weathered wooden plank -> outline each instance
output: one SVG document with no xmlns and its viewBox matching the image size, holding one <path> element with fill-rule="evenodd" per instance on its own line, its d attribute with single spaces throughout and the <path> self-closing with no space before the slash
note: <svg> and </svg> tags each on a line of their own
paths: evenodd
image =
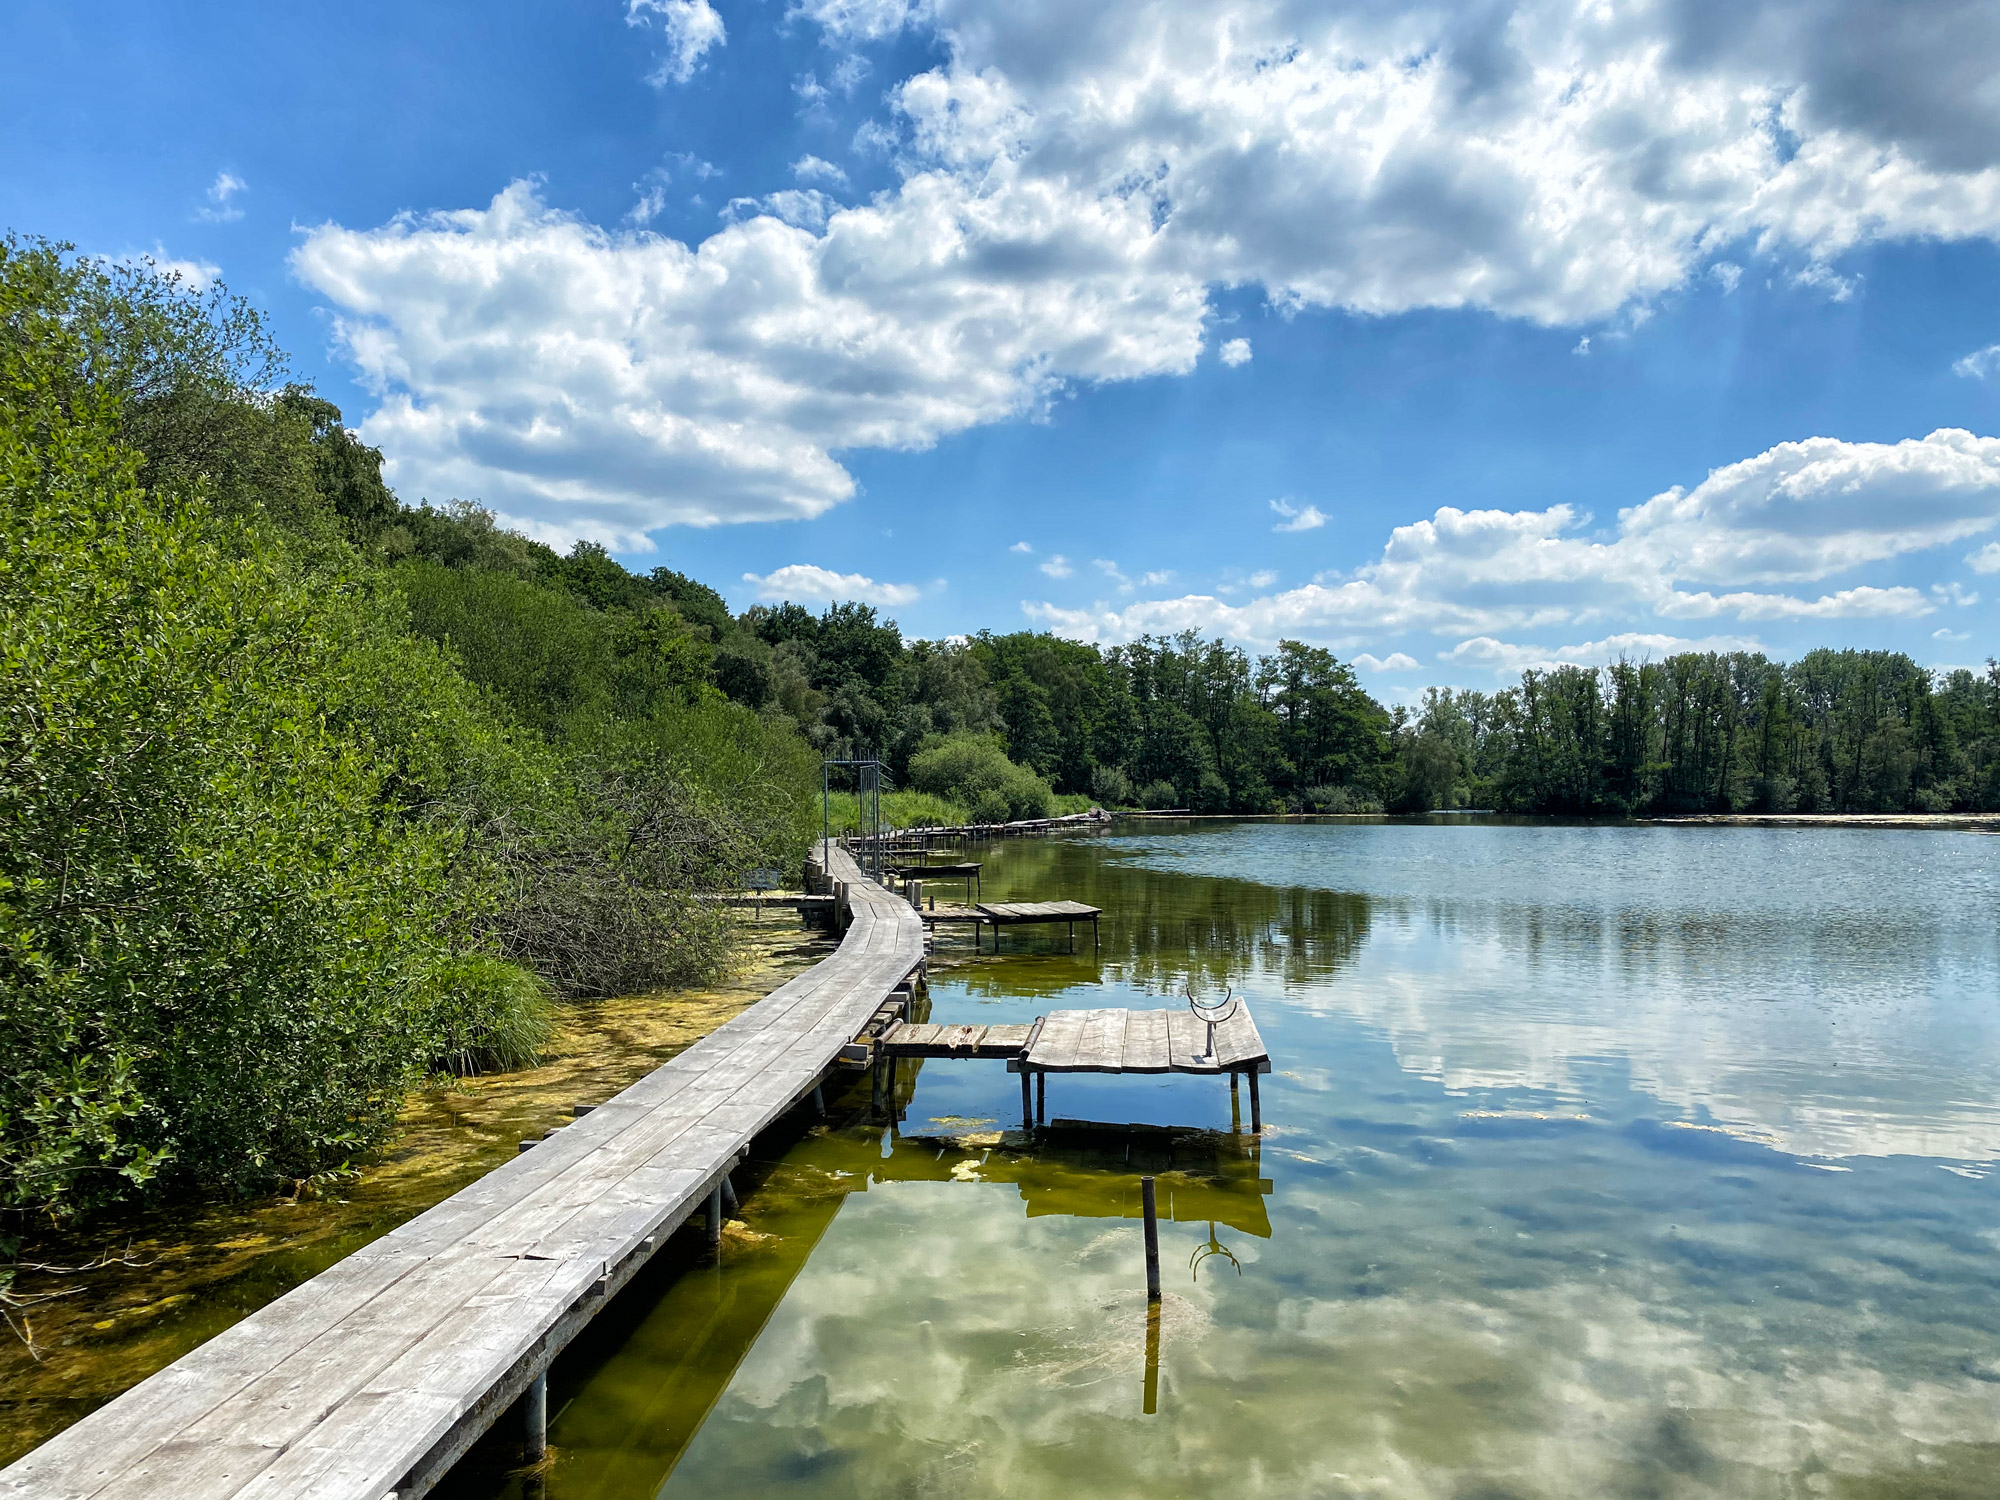
<svg viewBox="0 0 2000 1500">
<path fill-rule="evenodd" d="M 1130 1012 L 1122 1009 L 1104 1009 L 1083 1012 L 1085 1018 L 1072 1067 L 1076 1070 L 1115 1072 L 1121 1070 L 1125 1039 Z"/>
<path fill-rule="evenodd" d="M 1169 1012 L 1160 1010 L 1129 1011 L 1124 1037 L 1122 1072 L 1166 1072 L 1170 1065 Z"/>
<path fill-rule="evenodd" d="M 1052 1012 L 1044 1018 L 1042 1029 L 1026 1059 L 1031 1066 L 1052 1071 L 1069 1070 L 1075 1063 L 1078 1043 L 1081 1038 L 1085 1013 L 1074 1011 Z"/>
<path fill-rule="evenodd" d="M 1216 1049 L 1221 1066 L 1225 1068 L 1240 1068 L 1249 1063 L 1265 1061 L 1268 1057 L 1267 1048 L 1246 1005 L 1240 1006 L 1235 1016 L 1217 1026 Z"/>
</svg>

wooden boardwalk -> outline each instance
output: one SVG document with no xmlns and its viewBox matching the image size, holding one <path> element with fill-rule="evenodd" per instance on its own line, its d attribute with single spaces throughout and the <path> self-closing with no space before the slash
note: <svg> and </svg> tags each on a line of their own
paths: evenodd
<svg viewBox="0 0 2000 1500">
<path fill-rule="evenodd" d="M 820 862 L 851 925 L 838 951 L 623 1092 L 519 1157 L 266 1306 L 82 1420 L 0 1473 L 0 1496 L 53 1500 L 384 1500 L 420 1497 L 531 1384 L 673 1231 L 714 1197 L 755 1136 L 815 1089 L 836 1058 L 923 960 L 924 927 L 912 907 L 865 879 L 842 849 L 821 849 Z"/>
</svg>

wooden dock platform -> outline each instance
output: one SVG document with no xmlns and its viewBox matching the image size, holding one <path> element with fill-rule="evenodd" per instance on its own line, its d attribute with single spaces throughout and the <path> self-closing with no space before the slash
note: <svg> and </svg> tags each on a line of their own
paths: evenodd
<svg viewBox="0 0 2000 1500">
<path fill-rule="evenodd" d="M 760 911 L 767 907 L 794 909 L 802 913 L 831 911 L 837 905 L 837 898 L 830 894 L 783 892 L 725 894 L 701 898 L 713 905 L 735 908 L 746 908 Z"/>
<path fill-rule="evenodd" d="M 680 1225 L 704 1207 L 718 1229 L 724 1180 L 756 1135 L 813 1092 L 844 1050 L 923 961 L 925 928 L 910 905 L 864 878 L 844 850 L 822 845 L 817 857 L 849 926 L 839 950 L 618 1095 L 487 1176 L 264 1307 L 75 1424 L 0 1473 L 0 1497 L 45 1500 L 417 1500 L 498 1416 L 545 1377 L 549 1364 Z"/>
<path fill-rule="evenodd" d="M 1063 900 L 1047 902 L 978 903 L 977 909 L 994 930 L 994 952 L 999 952 L 999 933 L 1002 926 L 1028 924 L 1067 923 L 1071 948 L 1074 952 L 1075 925 L 1085 920 L 1091 924 L 1094 952 L 1098 947 L 1098 925 L 1102 910 L 1079 902 Z"/>
<path fill-rule="evenodd" d="M 1211 1075 L 1272 1071 L 1267 1050 L 1247 1007 L 1240 1004 L 1234 1016 L 1216 1027 L 1214 1058 L 1204 1057 L 1208 1028 L 1189 1011 L 1112 1009 L 1052 1012 L 1042 1023 L 1020 1061 L 1024 1070 L 1035 1072 L 1180 1073 Z"/>
<path fill-rule="evenodd" d="M 1239 1003 L 1233 1015 L 1215 1027 L 1213 1056 L 1207 1053 L 1208 1027 L 1189 1011 L 1109 1009 L 1052 1012 L 1028 1025 L 949 1025 L 897 1023 L 884 1028 L 876 1045 L 885 1058 L 1005 1059 L 1008 1071 L 1021 1074 L 1024 1125 L 1043 1109 L 1047 1074 L 1090 1073 L 1229 1075 L 1233 1090 L 1240 1074 L 1249 1086 L 1253 1131 L 1262 1131 L 1258 1075 L 1272 1071 L 1267 1049 L 1246 1004 Z M 1040 1095 L 1031 1102 L 1031 1079 Z"/>
</svg>

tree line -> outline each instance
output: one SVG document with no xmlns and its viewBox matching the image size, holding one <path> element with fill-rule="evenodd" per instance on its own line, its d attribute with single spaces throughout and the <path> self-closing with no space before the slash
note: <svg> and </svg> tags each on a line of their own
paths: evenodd
<svg viewBox="0 0 2000 1500">
<path fill-rule="evenodd" d="M 1114 807 L 1182 808 L 1200 813 L 1411 812 L 1474 807 L 1529 813 L 1614 816 L 1706 812 L 1939 812 L 2000 810 L 2000 667 L 1934 674 L 1897 651 L 1815 650 L 1788 664 L 1753 653 L 1683 653 L 1655 661 L 1529 671 L 1499 692 L 1430 688 L 1416 704 L 1387 709 L 1360 686 L 1351 667 L 1324 649 L 1289 640 L 1261 657 L 1193 632 L 1104 648 L 1037 633 L 981 634 L 960 642 L 909 641 L 866 604 L 831 604 L 818 615 L 791 603 L 713 621 L 723 635 L 715 660 L 719 686 L 745 704 L 788 717 L 823 754 L 879 756 L 902 785 L 930 786 L 918 750 L 941 736 L 985 739 L 1052 790 Z"/>
</svg>

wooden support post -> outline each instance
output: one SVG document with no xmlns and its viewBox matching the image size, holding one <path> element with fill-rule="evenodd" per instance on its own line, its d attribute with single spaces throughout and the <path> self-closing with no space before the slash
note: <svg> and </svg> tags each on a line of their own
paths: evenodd
<svg viewBox="0 0 2000 1500">
<path fill-rule="evenodd" d="M 740 1212 L 740 1201 L 729 1175 L 725 1173 L 721 1181 L 721 1186 L 723 1206 L 726 1213 L 733 1216 Z"/>
<path fill-rule="evenodd" d="M 1259 1092 L 1258 1073 L 1254 1066 L 1246 1072 L 1251 1108 L 1251 1128 L 1253 1133 L 1261 1134 L 1261 1112 Z"/>
<path fill-rule="evenodd" d="M 812 1102 L 816 1115 L 823 1120 L 827 1116 L 827 1111 L 822 1088 L 819 1084 L 815 1084 L 811 1093 Z"/>
<path fill-rule="evenodd" d="M 886 1102 L 885 1076 L 887 1055 L 878 1042 L 872 1074 L 871 1117 L 879 1119 L 885 1110 Z"/>
<path fill-rule="evenodd" d="M 1021 1087 L 1024 1130 L 1032 1130 L 1034 1122 L 1032 1113 L 1031 1080 L 1028 1070 L 1024 1067 L 1021 1073 Z"/>
<path fill-rule="evenodd" d="M 1141 1176 L 1141 1188 L 1148 1301 L 1157 1304 L 1161 1299 L 1161 1289 L 1156 1207 L 1155 1179 L 1151 1176 Z"/>
<path fill-rule="evenodd" d="M 545 1371 L 531 1382 L 524 1397 L 524 1456 L 529 1463 L 536 1463 L 543 1459 L 547 1450 L 547 1375 Z"/>
<path fill-rule="evenodd" d="M 1037 1070 L 1036 1075 L 1036 1106 L 1035 1115 L 1037 1123 L 1046 1123 L 1046 1079 L 1047 1075 L 1045 1070 Z"/>
<path fill-rule="evenodd" d="M 719 1253 L 723 1223 L 723 1207 L 722 1184 L 719 1179 L 717 1184 L 713 1187 L 709 1196 L 707 1211 L 707 1236 L 708 1248 L 713 1252 Z"/>
<path fill-rule="evenodd" d="M 1239 1074 L 1233 1069 L 1229 1075 L 1231 1114 L 1231 1130 L 1233 1134 L 1241 1128 L 1241 1118 L 1239 1084 Z"/>
</svg>

